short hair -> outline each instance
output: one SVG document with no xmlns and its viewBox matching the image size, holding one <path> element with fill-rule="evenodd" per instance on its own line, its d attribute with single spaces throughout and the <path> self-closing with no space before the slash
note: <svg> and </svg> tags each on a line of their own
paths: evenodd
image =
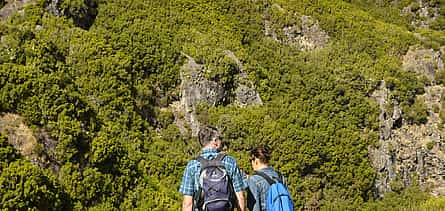
<svg viewBox="0 0 445 211">
<path fill-rule="evenodd" d="M 216 138 L 217 138 L 221 139 L 221 135 L 217 128 L 214 127 L 209 125 L 206 125 L 199 130 L 198 137 L 199 143 L 200 143 L 202 147 L 207 145 Z"/>
<path fill-rule="evenodd" d="M 251 154 L 250 159 L 253 160 L 256 158 L 260 160 L 263 163 L 268 164 L 271 158 L 271 149 L 267 147 L 259 146 L 261 147 L 257 147 L 252 150 L 251 149 Z"/>
</svg>

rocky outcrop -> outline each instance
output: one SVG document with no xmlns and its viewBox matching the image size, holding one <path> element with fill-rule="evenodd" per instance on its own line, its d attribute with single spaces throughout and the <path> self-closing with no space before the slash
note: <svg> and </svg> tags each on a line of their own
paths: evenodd
<svg viewBox="0 0 445 211">
<path fill-rule="evenodd" d="M 309 16 L 304 16 L 306 15 L 299 16 L 296 14 L 289 14 L 282 8 L 278 5 L 274 4 L 271 9 L 275 9 L 280 11 L 282 13 L 286 13 L 286 16 L 294 18 L 296 20 L 294 24 L 287 25 L 283 25 L 277 24 L 278 20 L 275 20 L 267 16 L 264 21 L 264 28 L 265 36 L 277 41 L 290 45 L 294 46 L 303 51 L 310 51 L 318 48 L 322 48 L 326 46 L 328 42 L 329 38 L 328 34 L 319 26 L 318 21 Z"/>
<path fill-rule="evenodd" d="M 379 135 L 380 139 L 379 148 L 376 149 L 372 148 L 369 149 L 370 159 L 373 166 L 377 173 L 377 177 L 375 181 L 375 191 L 379 196 L 383 196 L 387 192 L 391 190 L 391 183 L 395 180 L 396 176 L 394 169 L 394 156 L 392 152 L 392 139 L 391 141 L 392 134 L 392 130 L 396 122 L 401 122 L 401 112 L 397 101 L 393 99 L 388 99 L 388 93 L 389 91 L 386 86 L 385 81 L 382 81 L 378 90 L 375 91 L 372 96 L 374 100 L 378 102 L 380 108 L 379 121 Z M 390 102 L 387 101 L 393 100 L 393 112 L 386 110 L 387 106 Z"/>
<path fill-rule="evenodd" d="M 326 32 L 323 31 L 319 26 L 318 21 L 309 16 L 304 16 L 304 14 L 301 18 L 301 25 L 288 26 L 283 28 L 283 31 L 286 36 L 284 42 L 297 47 L 304 51 L 308 51 L 323 47 L 327 44 L 329 37 Z"/>
<path fill-rule="evenodd" d="M 198 63 L 191 57 L 186 54 L 187 62 L 183 67 L 183 71 L 181 73 L 181 97 L 180 102 L 174 102 L 171 106 L 173 109 L 175 115 L 176 123 L 180 129 L 183 135 L 187 135 L 189 129 L 192 136 L 196 136 L 202 123 L 199 118 L 197 112 L 198 106 L 203 104 L 207 106 L 217 106 L 222 104 L 228 97 L 229 90 L 225 90 L 222 85 L 205 77 L 204 70 L 204 65 Z M 232 51 L 226 51 L 227 56 L 233 59 L 238 66 L 238 80 L 235 85 L 234 89 L 235 95 L 235 99 L 232 103 L 242 107 L 252 105 L 261 105 L 262 103 L 261 99 L 258 93 L 254 90 L 254 86 L 244 71 L 240 61 L 238 59 Z"/>
<path fill-rule="evenodd" d="M 240 61 L 239 60 L 234 54 L 232 51 L 226 51 L 228 57 L 232 59 L 237 65 L 239 69 L 238 70 L 238 74 L 235 91 L 235 101 L 234 103 L 242 107 L 252 105 L 261 105 L 263 104 L 261 98 L 257 92 L 255 91 L 253 82 L 249 79 L 248 75 L 245 73 L 244 68 Z"/>
<path fill-rule="evenodd" d="M 24 157 L 30 160 L 32 164 L 47 169 L 51 169 L 57 173 L 58 173 L 61 166 L 51 154 L 51 152 L 54 152 L 56 145 L 56 141 L 50 138 L 44 130 L 33 131 L 24 123 L 24 119 L 18 115 L 14 114 L 0 114 L 0 133 L 7 135 L 9 141 L 18 152 Z"/>
<path fill-rule="evenodd" d="M 68 6 L 63 7 L 61 6 L 64 0 L 51 0 L 46 2 L 45 8 L 47 12 L 57 17 L 65 16 L 65 17 L 73 19 L 73 23 L 77 26 L 84 29 L 88 29 L 93 24 L 98 12 L 97 10 L 98 6 L 97 0 L 85 0 L 81 6 L 70 6 L 70 3 L 64 4 Z M 21 11 L 22 8 L 28 4 L 32 3 L 36 3 L 36 0 L 6 0 L 6 5 L 0 9 L 0 16 L 3 21 L 7 19 L 10 15 Z"/>
<path fill-rule="evenodd" d="M 57 17 L 60 17 L 64 15 L 62 8 L 61 9 L 60 5 L 62 1 L 56 0 L 51 0 L 46 7 L 46 11 L 51 14 Z"/>
<path fill-rule="evenodd" d="M 405 16 L 411 17 L 411 25 L 415 28 L 429 28 L 431 23 L 437 18 L 440 16 L 439 11 L 440 3 L 432 1 L 419 0 L 416 2 L 414 2 L 409 5 L 402 10 L 402 14 Z"/>
<path fill-rule="evenodd" d="M 276 41 L 279 41 L 277 34 L 276 34 L 272 24 L 272 21 L 271 20 L 266 18 L 264 21 L 264 35 Z"/>
<path fill-rule="evenodd" d="M 35 0 L 6 0 L 6 5 L 0 9 L 0 16 L 3 21 L 4 21 L 11 15 L 21 10 L 23 7 L 29 3 L 34 3 L 37 1 Z"/>
<path fill-rule="evenodd" d="M 427 190 L 431 190 L 432 194 L 438 196 L 445 196 L 444 187 L 445 189 L 445 155 L 444 153 L 445 147 L 443 138 L 445 134 L 441 127 L 442 122 L 437 113 L 434 112 L 434 107 L 440 106 L 442 97 L 445 93 L 445 87 L 437 86 L 427 87 L 424 95 L 418 97 L 423 98 L 428 107 L 429 115 L 427 124 L 421 125 L 409 125 L 404 123 L 399 127 L 395 127 L 395 122 L 400 121 L 398 105 L 394 102 L 394 111 L 392 115 L 388 115 L 386 108 L 388 103 L 388 92 L 382 81 L 381 87 L 374 94 L 375 99 L 380 103 L 380 130 L 379 128 L 380 140 L 378 149 L 371 148 L 369 151 L 372 164 L 377 173 L 377 177 L 375 181 L 375 190 L 377 195 L 381 197 L 387 192 L 397 188 L 405 188 L 415 183 L 419 184 Z"/>
<path fill-rule="evenodd" d="M 211 106 L 216 106 L 223 100 L 224 96 L 224 88 L 216 82 L 206 79 L 203 73 L 203 65 L 197 64 L 193 58 L 187 55 L 187 63 L 183 66 L 185 70 L 181 72 L 181 94 L 180 107 L 184 117 L 185 121 L 188 125 L 191 130 L 192 136 L 196 136 L 198 132 L 200 126 L 200 122 L 197 118 L 196 107 L 200 104 L 205 104 Z M 184 125 L 179 128 L 184 128 Z"/>
<path fill-rule="evenodd" d="M 396 189 L 405 188 L 413 184 L 418 184 L 435 196 L 445 196 L 445 146 L 443 137 L 445 137 L 444 122 L 440 116 L 440 112 L 444 113 L 442 106 L 445 93 L 445 87 L 436 85 L 429 86 L 425 87 L 425 93 L 416 97 L 424 103 L 428 112 L 427 122 L 425 124 L 413 125 L 406 122 L 396 100 L 390 98 L 391 95 L 385 84 L 385 81 L 382 81 L 379 88 L 374 92 L 372 96 L 375 101 L 379 103 L 380 108 L 379 123 L 379 131 L 380 139 L 378 148 L 369 148 L 369 156 L 372 164 L 377 173 L 377 177 L 374 186 L 376 195 L 382 197 L 389 191 Z M 440 53 L 432 50 L 427 50 L 411 49 L 403 58 L 403 63 L 402 67 L 407 71 L 412 71 L 429 78 L 434 85 L 435 76 L 435 73 L 444 69 L 443 61 Z"/>
<path fill-rule="evenodd" d="M 412 71 L 425 76 L 434 84 L 436 72 L 444 70 L 444 64 L 442 58 L 441 52 L 435 51 L 432 49 L 420 49 L 410 48 L 406 55 L 403 56 L 402 63 L 402 68 L 408 71 Z"/>
</svg>

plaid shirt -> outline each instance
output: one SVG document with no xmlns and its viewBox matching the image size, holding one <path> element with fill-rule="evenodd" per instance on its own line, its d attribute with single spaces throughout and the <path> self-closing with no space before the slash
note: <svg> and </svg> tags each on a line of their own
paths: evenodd
<svg viewBox="0 0 445 211">
<path fill-rule="evenodd" d="M 179 188 L 179 192 L 185 195 L 193 196 L 195 192 L 197 192 L 199 188 L 200 162 L 194 159 L 189 161 L 184 171 L 181 184 Z M 222 161 L 222 162 L 226 169 L 232 181 L 233 187 L 235 192 L 239 192 L 248 187 L 243 180 L 243 175 L 237 164 L 235 159 L 230 156 L 225 156 Z M 215 149 L 206 149 L 201 152 L 200 156 L 201 156 L 207 159 L 212 160 L 217 157 L 218 151 Z"/>
<path fill-rule="evenodd" d="M 247 197 L 247 207 L 252 211 L 266 211 L 266 199 L 268 190 L 270 186 L 268 182 L 262 177 L 258 175 L 253 175 L 248 177 L 247 182 L 248 186 Z M 278 178 L 279 176 L 277 172 L 272 169 L 274 168 L 269 167 L 258 170 L 273 178 Z M 283 178 L 284 179 L 283 184 L 287 189 L 287 183 L 285 179 Z"/>
</svg>

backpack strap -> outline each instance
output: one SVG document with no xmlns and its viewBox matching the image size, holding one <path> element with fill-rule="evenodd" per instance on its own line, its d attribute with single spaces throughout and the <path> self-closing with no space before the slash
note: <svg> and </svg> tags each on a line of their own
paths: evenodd
<svg viewBox="0 0 445 211">
<path fill-rule="evenodd" d="M 262 172 L 258 171 L 256 171 L 254 175 L 257 175 L 265 179 L 269 184 L 270 185 L 274 184 L 276 181 L 275 181 L 270 177 L 266 174 Z"/>
<path fill-rule="evenodd" d="M 285 178 L 284 177 L 281 173 L 277 171 L 278 177 L 279 175 L 278 181 L 284 185 Z"/>
<path fill-rule="evenodd" d="M 222 162 L 222 161 L 226 155 L 225 153 L 218 153 L 216 158 L 213 160 L 216 160 L 220 162 Z"/>
<path fill-rule="evenodd" d="M 283 177 L 281 173 L 277 172 L 279 176 L 279 178 L 274 178 L 274 179 L 269 176 L 263 172 L 259 171 L 256 171 L 254 175 L 256 175 L 260 176 L 266 180 L 269 184 L 270 185 L 271 185 L 277 182 L 283 183 Z"/>
<path fill-rule="evenodd" d="M 218 153 L 215 159 L 211 160 L 209 160 L 201 156 L 199 156 L 196 158 L 195 159 L 200 162 L 201 166 L 201 171 L 206 168 L 210 166 L 218 166 L 223 167 L 225 168 L 223 164 L 222 165 L 222 161 L 226 155 L 225 153 Z"/>
</svg>

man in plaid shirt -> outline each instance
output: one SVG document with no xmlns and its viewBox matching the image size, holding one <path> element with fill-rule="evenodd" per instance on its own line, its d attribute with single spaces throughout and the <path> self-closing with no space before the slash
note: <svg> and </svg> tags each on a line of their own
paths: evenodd
<svg viewBox="0 0 445 211">
<path fill-rule="evenodd" d="M 189 161 L 184 172 L 179 190 L 184 196 L 182 206 L 182 211 L 192 211 L 193 203 L 193 196 L 199 189 L 200 163 L 195 158 L 194 160 Z M 210 160 L 215 159 L 222 146 L 222 141 L 219 133 L 217 129 L 210 126 L 206 126 L 199 131 L 198 139 L 202 147 L 202 150 L 200 156 Z M 234 158 L 230 156 L 225 156 L 222 161 L 222 162 L 228 173 L 233 185 L 233 188 L 236 193 L 238 204 L 238 210 L 243 211 L 245 210 L 245 204 L 243 190 L 247 188 L 247 186 L 243 181 L 243 175 Z"/>
</svg>

